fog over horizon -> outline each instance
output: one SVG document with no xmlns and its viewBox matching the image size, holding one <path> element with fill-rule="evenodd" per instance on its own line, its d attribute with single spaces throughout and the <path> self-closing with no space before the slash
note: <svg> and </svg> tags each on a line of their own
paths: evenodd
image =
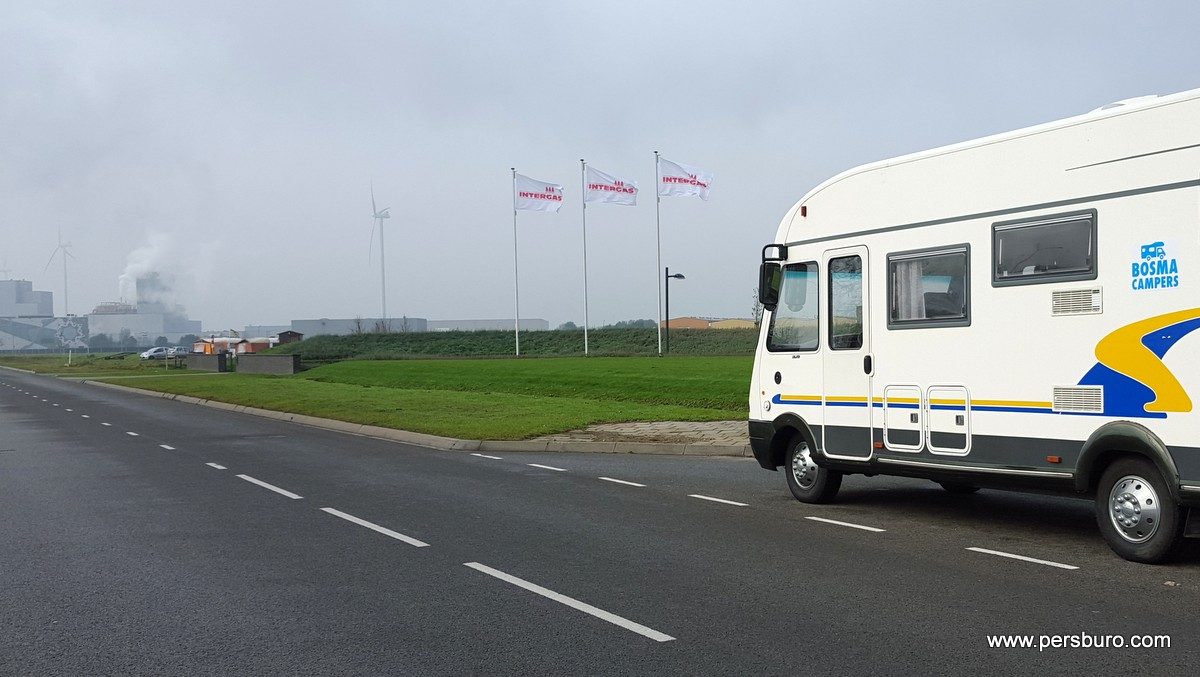
<svg viewBox="0 0 1200 677">
<path fill-rule="evenodd" d="M 653 152 L 715 172 L 710 200 L 662 199 L 662 263 L 688 278 L 672 284 L 671 315 L 749 317 L 760 248 L 772 240 L 781 217 L 810 187 L 854 165 L 1084 113 L 1114 100 L 1198 88 L 1200 4 L 1108 2 L 725 3 L 697 0 L 685 2 L 239 3 L 64 2 L 0 3 L 0 269 L 54 293 L 55 313 L 63 314 L 62 264 L 46 265 L 60 234 L 71 244 L 69 311 L 83 315 L 102 302 L 122 300 L 138 276 L 156 272 L 176 302 L 209 331 L 308 318 L 378 317 L 380 310 L 378 243 L 372 247 L 371 184 L 380 207 L 392 207 L 386 230 L 389 314 L 441 319 L 511 318 L 513 310 L 511 168 L 565 186 L 565 204 L 559 214 L 520 213 L 521 315 L 557 324 L 583 321 L 579 160 L 641 186 L 637 207 L 591 204 L 587 212 L 591 324 L 657 316 Z"/>
</svg>

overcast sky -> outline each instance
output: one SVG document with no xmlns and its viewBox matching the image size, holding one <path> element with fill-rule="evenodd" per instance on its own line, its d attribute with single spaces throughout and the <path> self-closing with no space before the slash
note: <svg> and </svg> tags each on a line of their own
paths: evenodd
<svg viewBox="0 0 1200 677">
<path fill-rule="evenodd" d="M 56 313 L 63 313 L 62 267 L 45 268 L 60 229 L 71 245 L 70 312 L 81 313 L 120 296 L 118 278 L 127 268 L 156 269 L 175 280 L 177 299 L 208 330 L 322 317 L 378 316 L 380 304 L 378 245 L 371 246 L 370 184 L 394 216 L 386 225 L 389 314 L 443 319 L 512 317 L 513 304 L 512 222 L 509 169 L 566 185 L 566 203 L 559 214 L 522 213 L 520 218 L 521 316 L 583 322 L 579 160 L 641 183 L 639 206 L 594 205 L 588 216 L 592 324 L 656 316 L 653 152 L 715 172 L 711 199 L 668 198 L 662 203 L 663 263 L 688 277 L 672 286 L 672 315 L 749 316 L 759 254 L 789 207 L 819 181 L 857 164 L 1078 114 L 1118 99 L 1200 88 L 1200 2 L 708 2 L 90 2 L 0 2 L 0 267 L 55 293 Z"/>
</svg>

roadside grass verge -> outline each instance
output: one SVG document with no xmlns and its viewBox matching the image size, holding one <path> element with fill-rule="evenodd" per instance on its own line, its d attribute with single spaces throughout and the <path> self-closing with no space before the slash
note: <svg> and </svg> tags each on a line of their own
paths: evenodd
<svg viewBox="0 0 1200 677">
<path fill-rule="evenodd" d="M 42 374 L 57 375 L 74 377 L 91 376 L 145 375 L 150 374 L 179 373 L 180 369 L 165 367 L 162 360 L 143 360 L 136 354 L 114 359 L 104 359 L 107 354 L 87 353 L 71 356 L 71 365 L 67 365 L 68 356 L 64 354 L 56 354 L 29 356 L 0 356 L 0 366 L 4 366 L 27 370 Z"/>
<path fill-rule="evenodd" d="M 318 367 L 299 375 L 305 380 L 404 390 L 410 389 L 472 392 L 483 395 L 502 393 L 545 397 L 727 410 L 735 419 L 744 417 L 753 357 L 622 357 L 511 359 L 348 361 Z"/>
<path fill-rule="evenodd" d="M 286 377 L 229 374 L 217 377 L 171 376 L 139 378 L 135 387 L 248 406 L 444 436 L 469 439 L 517 440 L 582 428 L 594 423 L 669 420 L 698 421 L 728 420 L 745 417 L 745 411 L 576 397 L 440 389 L 385 387 L 320 381 L 296 376 Z"/>
</svg>

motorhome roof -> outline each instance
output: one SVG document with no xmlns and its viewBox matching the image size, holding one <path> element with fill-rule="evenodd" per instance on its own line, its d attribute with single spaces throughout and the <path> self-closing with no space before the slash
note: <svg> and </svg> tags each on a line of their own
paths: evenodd
<svg viewBox="0 0 1200 677">
<path fill-rule="evenodd" d="M 1193 124 L 1200 109 L 1200 88 L 1166 96 L 1133 98 L 1068 118 L 866 164 L 846 170 L 812 189 L 787 212 L 775 241 L 791 243 L 832 239 L 841 234 L 965 215 L 1029 209 L 1066 198 L 1085 198 L 1128 189 L 1130 176 L 1147 186 L 1194 179 L 1194 173 L 1183 172 L 1200 152 L 1200 135 Z M 1172 156 L 1172 162 L 1140 162 L 1132 175 L 1127 165 L 1113 162 L 1153 156 L 1165 151 L 1182 152 L 1189 157 Z M 1074 172 L 1085 167 L 1095 167 L 1089 172 Z"/>
<path fill-rule="evenodd" d="M 1116 117 L 1144 109 L 1168 105 L 1179 101 L 1200 98 L 1200 88 L 1170 95 L 1136 97 L 1115 102 L 1082 114 L 1019 129 L 899 156 L 857 166 L 832 177 L 811 190 L 798 204 L 802 204 L 825 188 L 852 175 L 936 156 L 947 154 L 1083 123 L 1107 117 Z"/>
</svg>

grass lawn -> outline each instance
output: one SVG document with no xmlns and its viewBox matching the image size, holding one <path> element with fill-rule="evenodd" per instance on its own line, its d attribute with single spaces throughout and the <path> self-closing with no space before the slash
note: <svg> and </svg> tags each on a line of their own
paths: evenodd
<svg viewBox="0 0 1200 677">
<path fill-rule="evenodd" d="M 282 411 L 468 439 L 524 439 L 609 422 L 670 420 L 701 421 L 744 419 L 751 357 L 673 357 L 669 358 L 569 358 L 514 360 L 350 361 L 324 366 L 292 377 L 277 377 L 231 374 L 218 377 L 173 376 L 138 378 L 136 387 Z"/>
<path fill-rule="evenodd" d="M 67 366 L 68 356 L 64 354 L 54 354 L 30 356 L 0 356 L 0 366 L 4 366 L 33 371 L 37 373 L 77 377 L 91 376 L 146 375 L 169 373 L 178 373 L 183 370 L 173 368 L 167 369 L 161 360 L 141 360 L 137 354 L 115 359 L 104 359 L 107 354 L 84 354 L 74 354 L 70 359 L 71 365 Z"/>
</svg>

